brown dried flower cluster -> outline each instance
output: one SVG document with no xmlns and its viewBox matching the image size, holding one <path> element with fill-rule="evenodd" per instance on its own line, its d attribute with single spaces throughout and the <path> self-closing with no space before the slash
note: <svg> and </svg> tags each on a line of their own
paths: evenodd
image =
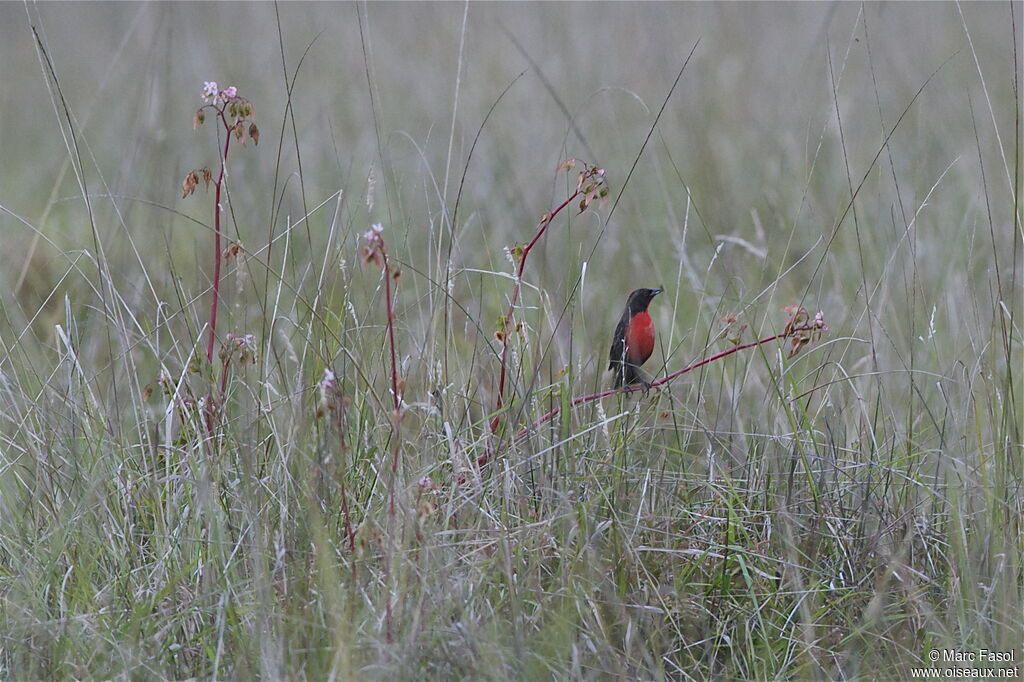
<svg viewBox="0 0 1024 682">
<path fill-rule="evenodd" d="M 186 197 L 193 193 L 197 187 L 201 176 L 207 191 L 212 180 L 212 172 L 206 167 L 190 171 L 186 176 L 182 184 L 183 193 L 182 198 Z"/>
<path fill-rule="evenodd" d="M 784 329 L 784 335 L 790 339 L 791 348 L 787 357 L 791 358 L 795 356 L 806 346 L 819 340 L 823 332 L 829 330 L 824 320 L 824 315 L 822 311 L 817 312 L 812 321 L 805 307 L 798 305 L 789 305 L 782 310 L 790 316 Z"/>
<path fill-rule="evenodd" d="M 557 171 L 569 171 L 575 169 L 578 164 L 582 163 L 583 168 L 579 173 L 577 181 L 577 189 L 583 196 L 579 204 L 580 213 L 584 212 L 594 201 L 598 200 L 598 207 L 602 209 L 609 197 L 608 189 L 605 182 L 605 169 L 584 162 L 580 162 L 574 158 L 568 158 L 558 167 Z M 544 215 L 542 222 L 550 216 Z"/>
</svg>

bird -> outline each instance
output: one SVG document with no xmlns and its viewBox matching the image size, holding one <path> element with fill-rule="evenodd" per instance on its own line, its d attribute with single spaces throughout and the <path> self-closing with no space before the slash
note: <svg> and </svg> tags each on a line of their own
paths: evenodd
<svg viewBox="0 0 1024 682">
<path fill-rule="evenodd" d="M 654 297 L 664 291 L 660 288 L 641 288 L 633 291 L 629 296 L 624 310 L 615 330 L 609 356 L 609 370 L 614 372 L 614 387 L 619 388 L 637 383 L 649 385 L 640 372 L 639 368 L 652 354 L 655 341 L 655 332 L 653 322 L 648 312 L 648 306 Z"/>
</svg>

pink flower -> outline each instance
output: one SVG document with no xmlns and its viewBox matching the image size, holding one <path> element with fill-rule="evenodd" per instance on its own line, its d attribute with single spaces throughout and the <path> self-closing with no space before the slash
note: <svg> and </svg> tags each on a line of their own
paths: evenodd
<svg viewBox="0 0 1024 682">
<path fill-rule="evenodd" d="M 366 245 L 361 248 L 361 260 L 364 265 L 372 262 L 379 267 L 383 268 L 386 263 L 386 256 L 384 250 L 384 240 L 382 236 L 383 227 L 380 223 L 376 223 L 371 226 L 371 229 L 363 233 L 363 237 L 366 241 Z"/>
<path fill-rule="evenodd" d="M 369 242 L 374 242 L 381 239 L 379 235 L 383 232 L 383 225 L 375 222 L 367 232 L 363 233 L 363 237 Z"/>
<path fill-rule="evenodd" d="M 235 86 L 230 86 L 221 92 L 221 96 L 228 99 L 233 98 L 237 96 L 237 91 Z"/>
<path fill-rule="evenodd" d="M 205 102 L 209 104 L 213 104 L 216 103 L 218 92 L 218 86 L 216 81 L 204 81 L 204 86 L 202 92 L 202 97 Z"/>
</svg>

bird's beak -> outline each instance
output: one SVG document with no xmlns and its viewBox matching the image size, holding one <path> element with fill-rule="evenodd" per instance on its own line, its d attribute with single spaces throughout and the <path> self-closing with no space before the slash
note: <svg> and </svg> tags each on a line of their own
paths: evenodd
<svg viewBox="0 0 1024 682">
<path fill-rule="evenodd" d="M 663 288 L 652 289 L 652 296 L 654 296 L 664 292 Z"/>
</svg>

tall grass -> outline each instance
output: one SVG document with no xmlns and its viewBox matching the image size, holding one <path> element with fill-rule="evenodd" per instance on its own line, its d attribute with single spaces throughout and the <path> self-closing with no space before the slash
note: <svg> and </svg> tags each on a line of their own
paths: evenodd
<svg viewBox="0 0 1024 682">
<path fill-rule="evenodd" d="M 0 214 L 5 243 L 0 331 L 0 678 L 529 679 L 904 679 L 935 650 L 1015 652 L 1017 672 L 1024 657 L 1024 535 L 1022 531 L 1021 274 L 1019 5 L 911 5 L 202 5 L 0 7 L 0 53 L 11 74 L 0 100 L 5 165 Z M 603 391 L 610 334 L 630 289 L 665 286 L 652 308 L 659 344 L 646 368 L 656 380 L 737 345 L 785 332 L 787 304 L 824 311 L 830 331 L 792 357 L 781 339 L 740 350 L 644 391 L 577 400 Z M 218 225 L 203 187 L 181 200 L 181 178 L 221 153 L 209 129 L 190 130 L 203 80 L 236 86 L 256 107 L 262 142 L 228 162 Z M 555 171 L 571 155 L 601 166 L 614 204 L 555 215 L 516 279 L 517 258 L 545 215 L 575 191 L 575 176 Z M 359 251 L 372 224 L 383 224 L 386 264 Z M 208 355 L 212 296 L 218 295 L 215 352 Z M 211 271 L 217 234 L 225 240 L 220 276 Z M 677 84 L 672 82 L 696 39 L 701 41 Z"/>
</svg>

